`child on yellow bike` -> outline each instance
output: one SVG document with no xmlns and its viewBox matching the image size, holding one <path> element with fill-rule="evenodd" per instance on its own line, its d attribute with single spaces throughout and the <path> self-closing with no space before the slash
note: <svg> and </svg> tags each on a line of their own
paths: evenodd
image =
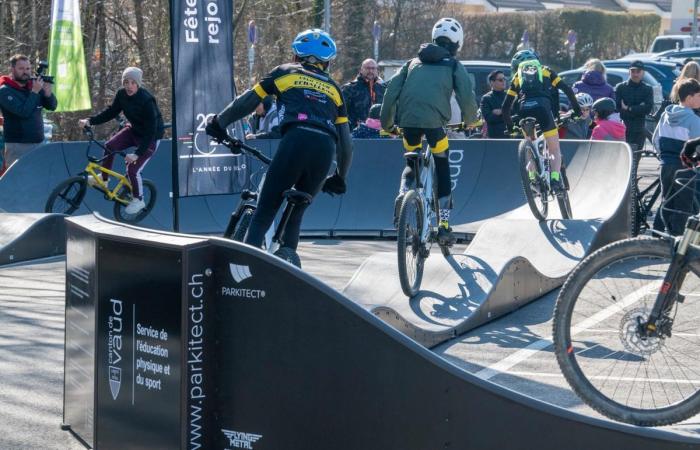
<svg viewBox="0 0 700 450">
<path fill-rule="evenodd" d="M 84 126 L 97 125 L 105 123 L 115 118 L 122 112 L 130 123 L 110 139 L 105 145 L 107 158 L 103 162 L 103 166 L 108 169 L 112 169 L 114 154 L 135 146 L 136 150 L 134 154 L 128 154 L 125 158 L 127 169 L 127 176 L 132 186 L 132 199 L 125 209 L 126 214 L 136 214 L 145 207 L 141 174 L 143 168 L 154 154 L 156 149 L 156 141 L 162 138 L 164 131 L 164 123 L 155 99 L 148 91 L 141 86 L 143 73 L 141 69 L 134 67 L 128 67 L 122 72 L 122 87 L 117 92 L 111 105 L 101 112 L 89 118 L 80 120 L 79 125 Z M 103 181 L 108 182 L 108 174 L 102 173 Z M 97 182 L 90 177 L 87 181 L 94 186 Z"/>
</svg>

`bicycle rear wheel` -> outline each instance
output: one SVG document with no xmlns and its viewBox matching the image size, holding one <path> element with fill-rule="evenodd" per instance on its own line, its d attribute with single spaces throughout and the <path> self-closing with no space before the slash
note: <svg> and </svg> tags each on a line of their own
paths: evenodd
<svg viewBox="0 0 700 450">
<path fill-rule="evenodd" d="M 530 209 L 537 220 L 542 221 L 547 218 L 548 210 L 548 203 L 547 199 L 548 191 L 548 187 L 546 183 L 542 178 L 539 163 L 539 156 L 533 144 L 529 141 L 524 139 L 520 142 L 518 152 L 521 177 L 524 193 Z M 527 166 L 530 161 L 532 161 L 536 174 L 534 183 L 530 182 Z"/>
<path fill-rule="evenodd" d="M 557 195 L 557 200 L 561 214 L 563 219 L 571 219 L 573 218 L 571 206 L 569 196 L 569 183 L 568 178 L 566 174 L 566 170 L 563 164 L 561 168 L 561 173 L 564 190 L 561 194 Z"/>
<path fill-rule="evenodd" d="M 666 316 L 672 321 L 672 337 L 642 337 L 637 326 L 648 318 L 672 258 L 671 242 L 641 237 L 612 243 L 587 257 L 570 275 L 559 294 L 555 307 L 553 330 L 555 351 L 560 368 L 573 390 L 592 408 L 606 416 L 619 421 L 644 426 L 656 426 L 679 422 L 696 414 L 700 409 L 700 304 L 694 297 L 700 296 L 700 279 L 692 271 L 687 273 L 680 292 L 687 299 L 682 303 L 676 303 Z"/>
<path fill-rule="evenodd" d="M 422 279 L 424 264 L 427 254 L 425 243 L 421 241 L 421 232 L 423 225 L 423 206 L 419 195 L 414 189 L 405 194 L 399 215 L 398 235 L 397 240 L 398 265 L 400 282 L 404 294 L 411 298 L 419 291 Z"/>
<path fill-rule="evenodd" d="M 57 213 L 71 215 L 79 208 L 85 196 L 87 187 L 87 182 L 85 178 L 81 176 L 76 176 L 65 180 L 55 187 L 49 196 L 45 208 L 45 213 Z"/>
<path fill-rule="evenodd" d="M 113 212 L 116 220 L 125 223 L 137 223 L 144 219 L 151 211 L 155 205 L 157 195 L 155 185 L 149 180 L 142 180 L 143 186 L 143 199 L 146 206 L 141 210 L 134 214 L 129 214 L 125 211 L 126 206 L 125 204 L 115 200 Z M 132 196 L 131 192 L 127 187 L 122 187 L 118 195 L 121 199 L 131 200 Z"/>
</svg>

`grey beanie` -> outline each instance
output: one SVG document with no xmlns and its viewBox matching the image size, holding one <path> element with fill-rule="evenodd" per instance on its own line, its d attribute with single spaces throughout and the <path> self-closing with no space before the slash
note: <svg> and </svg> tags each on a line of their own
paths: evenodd
<svg viewBox="0 0 700 450">
<path fill-rule="evenodd" d="M 123 71 L 121 80 L 123 85 L 125 79 L 130 79 L 137 83 L 136 84 L 140 86 L 142 82 L 143 71 L 136 67 L 128 67 Z"/>
</svg>

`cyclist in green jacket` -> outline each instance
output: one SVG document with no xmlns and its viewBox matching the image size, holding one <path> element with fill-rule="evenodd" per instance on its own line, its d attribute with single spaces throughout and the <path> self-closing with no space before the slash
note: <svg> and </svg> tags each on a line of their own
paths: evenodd
<svg viewBox="0 0 700 450">
<path fill-rule="evenodd" d="M 442 18 L 433 26 L 431 43 L 421 45 L 418 56 L 407 62 L 391 80 L 385 94 L 380 115 L 383 129 L 394 133 L 398 122 L 403 132 L 404 149 L 409 153 L 421 149 L 423 135 L 427 140 L 435 160 L 439 209 L 438 241 L 443 245 L 451 245 L 454 241 L 449 224 L 451 204 L 451 185 L 449 165 L 449 145 L 444 127 L 451 117 L 450 99 L 453 91 L 461 110 L 463 122 L 468 123 L 475 121 L 477 108 L 473 86 L 465 68 L 454 57 L 463 44 L 463 31 L 459 22 L 451 18 Z M 408 164 L 403 172 L 398 196 L 395 203 L 394 221 L 397 221 L 399 207 L 414 178 L 412 168 Z"/>
</svg>

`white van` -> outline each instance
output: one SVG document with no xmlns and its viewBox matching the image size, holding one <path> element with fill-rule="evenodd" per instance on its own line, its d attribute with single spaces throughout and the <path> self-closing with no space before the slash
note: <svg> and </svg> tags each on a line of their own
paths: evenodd
<svg viewBox="0 0 700 450">
<path fill-rule="evenodd" d="M 649 48 L 649 53 L 657 53 L 669 50 L 680 50 L 689 47 L 693 47 L 692 39 L 692 35 L 662 35 L 656 37 Z"/>
</svg>

